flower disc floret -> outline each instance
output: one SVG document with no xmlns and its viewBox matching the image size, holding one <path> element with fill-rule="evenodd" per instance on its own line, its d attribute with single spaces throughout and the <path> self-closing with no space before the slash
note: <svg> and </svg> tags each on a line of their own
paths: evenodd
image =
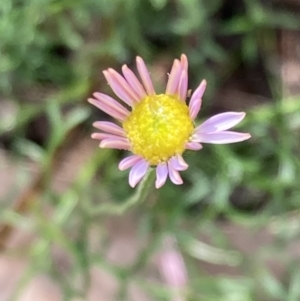
<svg viewBox="0 0 300 301">
<path fill-rule="evenodd" d="M 139 155 L 149 162 L 152 165 L 158 165 L 159 163 L 168 161 L 173 155 L 180 155 L 184 152 L 185 146 L 194 130 L 193 122 L 189 116 L 189 109 L 187 105 L 176 96 L 162 94 L 145 97 L 132 111 L 128 117 L 123 123 L 123 127 L 131 144 L 131 150 L 134 154 Z"/>
</svg>

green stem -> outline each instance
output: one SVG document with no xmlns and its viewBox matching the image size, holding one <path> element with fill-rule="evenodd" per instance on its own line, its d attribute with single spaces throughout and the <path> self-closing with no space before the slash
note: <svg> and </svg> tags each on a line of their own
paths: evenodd
<svg viewBox="0 0 300 301">
<path fill-rule="evenodd" d="M 127 200 L 124 203 L 120 204 L 103 204 L 97 207 L 90 208 L 86 208 L 86 209 L 92 217 L 93 216 L 103 214 L 117 215 L 121 215 L 134 206 L 138 204 L 143 202 L 148 195 L 152 186 L 154 182 L 155 174 L 153 169 L 149 169 L 149 170 L 139 185 L 135 193 Z"/>
</svg>

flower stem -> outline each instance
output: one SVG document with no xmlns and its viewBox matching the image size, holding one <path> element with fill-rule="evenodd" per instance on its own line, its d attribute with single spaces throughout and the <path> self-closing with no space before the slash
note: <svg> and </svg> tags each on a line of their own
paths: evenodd
<svg viewBox="0 0 300 301">
<path fill-rule="evenodd" d="M 155 174 L 153 169 L 149 169 L 149 170 L 142 180 L 134 194 L 122 204 L 102 204 L 98 207 L 86 208 L 89 212 L 91 216 L 100 215 L 100 214 L 121 215 L 125 213 L 125 212 L 134 206 L 140 203 L 142 203 L 149 194 L 150 190 L 153 185 L 155 177 Z"/>
</svg>

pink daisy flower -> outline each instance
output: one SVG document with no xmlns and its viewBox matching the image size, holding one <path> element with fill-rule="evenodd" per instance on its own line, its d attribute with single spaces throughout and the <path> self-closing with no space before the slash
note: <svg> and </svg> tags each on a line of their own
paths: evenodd
<svg viewBox="0 0 300 301">
<path fill-rule="evenodd" d="M 146 65 L 141 57 L 136 57 L 136 62 L 140 80 L 136 76 L 125 64 L 122 68 L 122 75 L 110 68 L 103 72 L 108 83 L 118 98 L 123 101 L 123 105 L 106 94 L 97 92 L 93 94 L 94 98 L 87 99 L 90 103 L 116 119 L 117 123 L 105 121 L 97 121 L 93 125 L 102 132 L 92 134 L 92 138 L 100 140 L 100 148 L 122 149 L 130 151 L 132 155 L 128 156 L 119 163 L 119 169 L 124 170 L 131 168 L 129 175 L 129 185 L 134 188 L 144 176 L 150 167 L 156 167 L 156 189 L 164 185 L 168 177 L 174 184 L 179 185 L 183 183 L 179 172 L 187 169 L 188 165 L 183 158 L 182 155 L 186 149 L 196 151 L 202 149 L 202 143 L 223 144 L 239 142 L 250 138 L 250 134 L 227 130 L 239 123 L 245 116 L 245 112 L 228 112 L 215 115 L 196 127 L 194 121 L 201 107 L 202 99 L 206 86 L 206 80 L 202 81 L 192 95 L 188 106 L 186 102 L 188 83 L 188 59 L 183 53 L 180 60 L 175 58 L 164 94 L 156 94 Z"/>
</svg>

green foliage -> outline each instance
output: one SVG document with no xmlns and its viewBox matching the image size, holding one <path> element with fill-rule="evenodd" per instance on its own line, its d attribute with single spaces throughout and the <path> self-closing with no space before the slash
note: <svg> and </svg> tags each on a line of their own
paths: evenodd
<svg viewBox="0 0 300 301">
<path fill-rule="evenodd" d="M 300 188 L 299 184 L 300 164 L 299 156 L 300 96 L 285 98 L 276 92 L 278 85 L 269 66 L 276 57 L 276 29 L 300 29 L 299 14 L 277 9 L 258 0 L 236 1 L 235 6 L 220 0 L 114 0 L 0 0 L 0 100 L 8 100 L 15 109 L 0 122 L 0 134 L 7 151 L 18 162 L 33 161 L 45 176 L 39 202 L 32 206 L 29 214 L 19 214 L 11 208 L 17 192 L 10 190 L 1 206 L 0 221 L 36 234 L 36 240 L 24 253 L 32 263 L 21 279 L 19 289 L 15 291 L 12 301 L 22 294 L 23 286 L 36 274 L 41 271 L 51 275 L 60 286 L 66 300 L 77 297 L 85 298 L 90 279 L 90 268 L 97 265 L 115 277 L 120 284 L 119 300 L 126 300 L 128 285 L 135 282 L 156 300 L 169 300 L 171 292 L 161 285 L 144 280 L 140 275 L 155 253 L 160 251 L 164 234 L 171 233 L 177 238 L 180 250 L 184 253 L 191 279 L 186 300 L 248 301 L 279 300 L 295 301 L 300 299 L 299 270 L 293 266 L 291 258 L 286 259 L 288 265 L 284 281 L 278 280 L 267 268 L 266 261 L 273 257 L 279 259 L 288 243 L 299 238 L 300 226 L 293 224 L 287 217 L 290 211 L 300 209 Z M 120 172 L 116 167 L 124 153 L 107 150 L 97 150 L 76 168 L 76 172 L 64 192 L 57 192 L 52 185 L 56 170 L 53 166 L 57 153 L 76 129 L 88 136 L 93 121 L 105 118 L 86 104 L 85 100 L 95 90 L 108 91 L 100 71 L 110 66 L 119 70 L 122 63 L 131 64 L 135 55 L 142 55 L 153 68 L 163 59 L 169 61 L 182 52 L 188 54 L 190 66 L 190 88 L 194 89 L 201 78 L 206 78 L 209 84 L 198 123 L 209 113 L 222 107 L 222 98 L 212 101 L 219 90 L 242 66 L 248 70 L 259 65 L 266 78 L 263 91 L 269 91 L 269 101 L 255 106 L 247 106 L 247 117 L 238 130 L 252 133 L 252 140 L 236 145 L 213 146 L 208 144 L 199 153 L 187 152 L 186 159 L 190 168 L 183 173 L 185 184 L 179 187 L 169 183 L 158 191 L 152 191 L 145 203 L 139 202 L 128 184 L 128 172 Z M 139 253 L 135 262 L 128 268 L 111 264 L 105 256 L 109 238 L 104 222 L 112 215 L 124 214 L 134 206 L 140 213 L 136 221 L 141 237 L 148 238 L 150 244 Z M 220 219 L 258 233 L 270 225 L 270 219 L 274 218 L 274 242 L 257 248 L 260 250 L 250 255 L 239 251 L 217 225 Z M 200 267 L 203 262 L 239 268 L 240 276 L 211 276 Z M 52 254 L 54 245 L 68 255 L 71 262 L 69 272 L 62 273 L 54 262 Z M 41 128 L 46 130 L 41 140 L 30 137 L 31 124 L 43 117 Z M 102 246 L 96 252 L 90 247 L 89 234 L 95 228 Z M 28 184 L 28 175 L 19 169 L 14 189 Z M 198 240 L 199 232 L 210 239 L 209 244 Z M 52 208 L 51 219 L 44 218 L 48 207 Z M 242 108 L 244 98 L 235 104 Z M 70 154 L 77 147 L 68 145 Z"/>
</svg>

